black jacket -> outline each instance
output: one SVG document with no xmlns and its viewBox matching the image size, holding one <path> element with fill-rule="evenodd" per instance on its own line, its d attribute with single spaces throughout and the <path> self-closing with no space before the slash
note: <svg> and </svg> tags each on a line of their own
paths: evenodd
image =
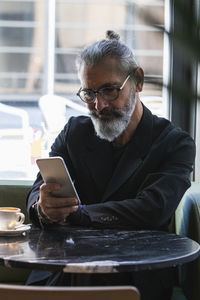
<svg viewBox="0 0 200 300">
<path fill-rule="evenodd" d="M 84 225 L 84 214 L 88 216 L 89 221 L 89 225 L 104 227 L 120 227 L 129 226 L 133 229 L 155 229 L 166 230 L 172 216 L 184 193 L 190 185 L 190 175 L 195 156 L 195 144 L 191 137 L 185 132 L 178 128 L 175 128 L 167 119 L 155 117 L 144 105 L 144 110 L 142 118 L 131 140 L 124 148 L 124 150 L 118 162 L 113 170 L 113 148 L 112 143 L 101 139 L 96 135 L 90 118 L 84 116 L 76 117 L 72 117 L 58 136 L 55 141 L 50 152 L 50 156 L 62 156 L 66 163 L 73 179 L 82 203 L 86 205 L 84 210 L 79 211 L 80 218 L 68 218 L 77 225 Z M 37 224 L 37 216 L 32 208 L 33 203 L 37 201 L 39 193 L 39 187 L 43 182 L 39 173 L 37 178 L 27 199 L 27 208 L 30 214 L 32 221 Z"/>
</svg>

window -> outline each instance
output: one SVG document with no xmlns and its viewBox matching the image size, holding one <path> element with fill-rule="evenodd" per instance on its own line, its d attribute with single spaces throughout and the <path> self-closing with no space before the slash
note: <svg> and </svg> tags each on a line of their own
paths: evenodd
<svg viewBox="0 0 200 300">
<path fill-rule="evenodd" d="M 58 133 L 71 115 L 87 114 L 87 111 L 76 95 L 80 85 L 75 68 L 75 59 L 78 52 L 86 45 L 96 40 L 104 37 L 107 29 L 116 30 L 120 35 L 122 40 L 132 48 L 140 65 L 144 68 L 145 76 L 144 90 L 141 94 L 142 101 L 157 115 L 166 116 L 166 102 L 163 97 L 163 60 L 164 42 L 163 31 L 158 29 L 164 26 L 165 8 L 164 0 L 132 0 L 128 1 L 122 0 L 70 0 L 32 0 L 16 1 L 2 0 L 0 4 L 0 139 L 1 154 L 0 161 L 0 178 L 6 179 L 19 178 L 34 178 L 37 171 L 35 163 L 36 158 L 47 155 L 51 144 Z"/>
<path fill-rule="evenodd" d="M 195 176 L 195 180 L 199 182 L 200 182 L 200 99 L 197 103 L 197 112 L 196 129 L 196 159 Z M 200 95 L 200 64 L 198 67 L 198 95 Z"/>
<path fill-rule="evenodd" d="M 199 33 L 200 28 L 199 25 L 199 8 L 200 3 L 199 0 L 193 0 L 189 1 L 185 0 L 165 0 L 168 4 L 170 13 L 170 31 L 171 35 L 170 42 L 170 51 L 169 55 L 170 59 L 170 67 L 168 72 L 169 76 L 169 118 L 175 125 L 190 133 L 196 142 L 196 162 L 193 174 L 192 175 L 192 179 L 198 181 L 199 179 L 199 134 L 199 104 L 199 71 L 200 51 L 199 44 L 200 46 Z"/>
</svg>

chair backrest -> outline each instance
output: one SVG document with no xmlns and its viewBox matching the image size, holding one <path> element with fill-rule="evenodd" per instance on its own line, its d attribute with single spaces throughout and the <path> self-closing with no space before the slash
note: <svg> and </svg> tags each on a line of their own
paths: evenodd
<svg viewBox="0 0 200 300">
<path fill-rule="evenodd" d="M 186 236 L 194 240 L 200 244 L 200 182 L 193 182 L 190 188 L 186 192 L 183 197 L 176 211 L 175 216 L 176 233 L 180 235 Z M 200 257 L 197 259 L 189 263 L 183 265 L 179 267 L 179 280 L 182 287 L 185 295 L 187 299 L 200 300 L 200 286 L 199 282 L 200 274 Z"/>
<path fill-rule="evenodd" d="M 0 205 L 3 206 L 19 207 L 25 215 L 25 224 L 29 223 L 30 222 L 26 209 L 26 198 L 31 187 L 32 183 L 32 181 L 22 181 L 9 183 L 9 181 L 4 180 L 0 180 Z M 2 266 L 0 266 L 0 282 L 2 283 L 6 283 L 21 284 L 25 283 L 30 273 L 30 269 L 14 268 L 10 268 Z"/>
<path fill-rule="evenodd" d="M 18 300 L 42 300 L 46 299 L 51 300 L 96 300 L 101 300 L 105 299 L 112 300 L 140 300 L 139 291 L 134 287 L 129 286 L 107 287 L 54 287 L 28 286 L 6 285 L 0 285 L 0 299 L 13 300 L 13 299 Z"/>
<path fill-rule="evenodd" d="M 25 218 L 25 223 L 30 223 L 26 209 L 26 198 L 31 187 L 31 183 L 25 183 L 21 182 L 21 184 L 17 184 L 1 183 L 0 181 L 0 205 L 8 207 L 8 206 L 15 207 L 19 207 L 25 215 L 26 219 Z"/>
</svg>

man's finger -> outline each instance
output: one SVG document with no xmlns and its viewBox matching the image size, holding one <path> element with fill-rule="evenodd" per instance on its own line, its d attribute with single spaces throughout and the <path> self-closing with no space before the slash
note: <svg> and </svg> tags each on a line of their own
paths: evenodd
<svg viewBox="0 0 200 300">
<path fill-rule="evenodd" d="M 71 198 L 62 198 L 56 197 L 48 193 L 48 196 L 47 194 L 40 199 L 43 201 L 41 201 L 45 206 L 46 207 L 56 208 L 71 207 L 78 205 L 79 203 L 77 199 L 73 197 Z"/>
<path fill-rule="evenodd" d="M 66 198 L 51 197 L 49 200 L 50 207 L 51 206 L 55 208 L 70 207 L 77 206 L 79 203 L 77 199 L 75 198 L 68 198 L 64 197 Z"/>
<path fill-rule="evenodd" d="M 47 208 L 45 212 L 49 219 L 53 220 L 54 221 L 63 221 L 69 214 L 74 212 L 77 211 L 78 207 L 79 206 L 73 206 L 71 207 L 57 208 L 55 209 L 51 208 Z"/>
<path fill-rule="evenodd" d="M 49 193 L 57 191 L 60 189 L 60 185 L 57 183 L 43 183 L 40 187 L 40 191 L 45 193 Z"/>
</svg>

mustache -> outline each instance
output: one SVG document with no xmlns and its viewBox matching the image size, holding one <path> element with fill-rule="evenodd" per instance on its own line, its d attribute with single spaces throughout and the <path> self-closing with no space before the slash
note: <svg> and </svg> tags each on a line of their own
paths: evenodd
<svg viewBox="0 0 200 300">
<path fill-rule="evenodd" d="M 98 110 L 94 109 L 90 111 L 90 115 L 96 118 L 99 118 L 101 116 L 111 116 L 117 118 L 121 117 L 122 115 L 121 110 L 117 108 L 105 108 L 100 111 L 96 111 Z"/>
</svg>

